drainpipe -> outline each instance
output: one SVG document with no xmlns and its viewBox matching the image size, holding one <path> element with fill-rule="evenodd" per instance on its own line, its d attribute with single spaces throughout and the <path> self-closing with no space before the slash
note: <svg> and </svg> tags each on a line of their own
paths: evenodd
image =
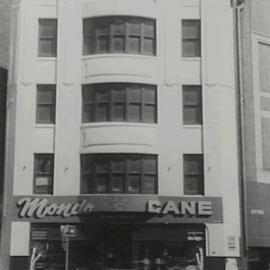
<svg viewBox="0 0 270 270">
<path fill-rule="evenodd" d="M 235 59 L 236 71 L 236 78 L 237 100 L 237 109 L 238 113 L 237 117 L 238 127 L 238 134 L 239 156 L 239 161 L 240 167 L 239 174 L 240 198 L 241 218 L 242 238 L 242 242 L 243 258 L 242 262 L 244 265 L 243 269 L 247 269 L 248 265 L 247 264 L 248 238 L 248 229 L 247 225 L 248 221 L 247 204 L 247 196 L 246 177 L 245 150 L 244 129 L 244 110 L 243 103 L 244 105 L 243 85 L 243 81 L 242 74 L 243 76 L 242 63 L 242 55 L 241 24 L 241 12 L 245 6 L 244 1 L 234 0 L 232 1 L 234 12 L 235 36 L 235 53 L 236 61 Z"/>
</svg>

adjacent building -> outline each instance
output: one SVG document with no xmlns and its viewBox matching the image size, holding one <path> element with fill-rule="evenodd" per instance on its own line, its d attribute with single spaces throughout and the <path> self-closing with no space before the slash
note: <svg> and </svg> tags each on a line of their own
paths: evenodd
<svg viewBox="0 0 270 270">
<path fill-rule="evenodd" d="M 240 86 L 242 110 L 242 134 L 243 162 L 242 166 L 244 182 L 246 210 L 246 233 L 245 231 L 246 244 L 249 250 L 248 253 L 249 269 L 266 269 L 270 261 L 270 234 L 269 229 L 270 223 L 269 202 L 270 180 L 270 146 L 269 142 L 270 134 L 270 31 L 270 20 L 269 16 L 270 4 L 268 0 L 248 0 L 238 9 L 239 29 L 239 48 Z"/>
<path fill-rule="evenodd" d="M 69 269 L 161 269 L 164 265 L 178 269 L 225 269 L 225 264 L 234 265 L 240 262 L 242 244 L 240 203 L 241 199 L 237 122 L 237 93 L 235 75 L 234 5 L 228 0 L 76 0 L 12 0 L 11 19 L 12 23 L 10 71 L 8 94 L 8 119 L 5 176 L 5 193 L 0 262 L 2 269 L 28 269 L 33 250 L 43 254 L 36 264 L 36 269 L 64 269 L 66 246 L 61 229 L 64 224 L 75 225 L 75 234 L 70 240 Z"/>
</svg>

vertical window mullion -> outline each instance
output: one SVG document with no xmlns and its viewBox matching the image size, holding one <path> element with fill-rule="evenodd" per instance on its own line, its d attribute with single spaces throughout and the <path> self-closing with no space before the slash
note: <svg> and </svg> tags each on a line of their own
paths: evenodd
<svg viewBox="0 0 270 270">
<path fill-rule="evenodd" d="M 125 89 L 126 93 L 125 104 L 125 119 L 128 123 L 129 121 L 129 103 L 130 105 L 129 98 L 130 100 L 129 89 L 130 89 L 128 84 Z"/>
<path fill-rule="evenodd" d="M 140 47 L 139 51 L 142 55 L 144 52 L 144 24 L 142 21 L 140 24 Z"/>
<path fill-rule="evenodd" d="M 112 85 L 109 85 L 109 121 L 113 121 L 115 120 L 114 117 L 115 114 L 114 113 L 115 105 L 114 107 L 115 103 L 114 96 L 113 94 L 114 90 Z"/>
<path fill-rule="evenodd" d="M 114 52 L 115 48 L 114 47 L 113 36 L 114 38 L 114 21 L 112 20 L 110 21 L 109 30 L 109 35 L 108 33 L 109 37 L 109 52 L 112 52 L 110 53 Z"/>
<path fill-rule="evenodd" d="M 128 160 L 127 155 L 124 155 L 125 173 L 124 188 L 125 193 L 128 193 L 129 180 L 129 176 L 128 178 L 129 175 L 128 166 Z"/>
<path fill-rule="evenodd" d="M 113 193 L 112 190 L 112 184 L 113 174 L 114 172 L 112 170 L 112 165 L 113 157 L 109 159 L 108 172 L 108 177 L 107 186 L 107 190 L 109 193 Z"/>
<path fill-rule="evenodd" d="M 129 24 L 130 24 L 128 20 L 126 23 L 125 21 L 125 35 L 124 48 L 124 52 L 126 53 L 130 52 L 129 38 L 130 34 L 130 29 Z"/>
</svg>

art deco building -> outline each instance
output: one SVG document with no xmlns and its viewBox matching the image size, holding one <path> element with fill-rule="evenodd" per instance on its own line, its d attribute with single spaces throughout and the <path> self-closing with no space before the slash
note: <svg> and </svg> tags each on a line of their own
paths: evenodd
<svg viewBox="0 0 270 270">
<path fill-rule="evenodd" d="M 8 102 L 9 106 L 7 135 L 9 139 L 6 156 L 5 193 L 0 265 L 6 269 L 29 269 L 30 258 L 34 250 L 43 254 L 36 262 L 35 269 L 63 269 L 65 262 L 65 247 L 60 227 L 64 224 L 75 225 L 76 235 L 70 239 L 69 269 L 160 269 L 167 267 L 174 269 L 225 269 L 225 265 L 238 263 L 241 253 L 241 224 L 237 127 L 233 7 L 230 0 L 57 0 L 12 0 L 12 34 Z"/>
</svg>

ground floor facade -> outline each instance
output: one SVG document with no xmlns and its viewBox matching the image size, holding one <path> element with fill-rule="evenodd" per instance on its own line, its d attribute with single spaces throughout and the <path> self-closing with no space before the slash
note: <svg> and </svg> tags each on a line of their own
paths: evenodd
<svg viewBox="0 0 270 270">
<path fill-rule="evenodd" d="M 161 270 L 165 269 L 174 270 L 236 270 L 240 264 L 239 240 L 233 233 L 224 238 L 225 230 L 222 209 L 222 198 L 216 197 L 174 197 L 150 196 L 100 196 L 85 196 L 76 197 L 62 196 L 57 197 L 19 196 L 13 198 L 13 213 L 11 222 L 10 261 L 10 270 L 29 270 L 34 258 L 39 258 L 35 261 L 33 270 L 66 270 L 68 252 L 68 270 L 99 270 L 124 269 Z M 67 236 L 63 232 L 63 228 L 66 224 L 74 229 L 74 234 Z"/>
</svg>

